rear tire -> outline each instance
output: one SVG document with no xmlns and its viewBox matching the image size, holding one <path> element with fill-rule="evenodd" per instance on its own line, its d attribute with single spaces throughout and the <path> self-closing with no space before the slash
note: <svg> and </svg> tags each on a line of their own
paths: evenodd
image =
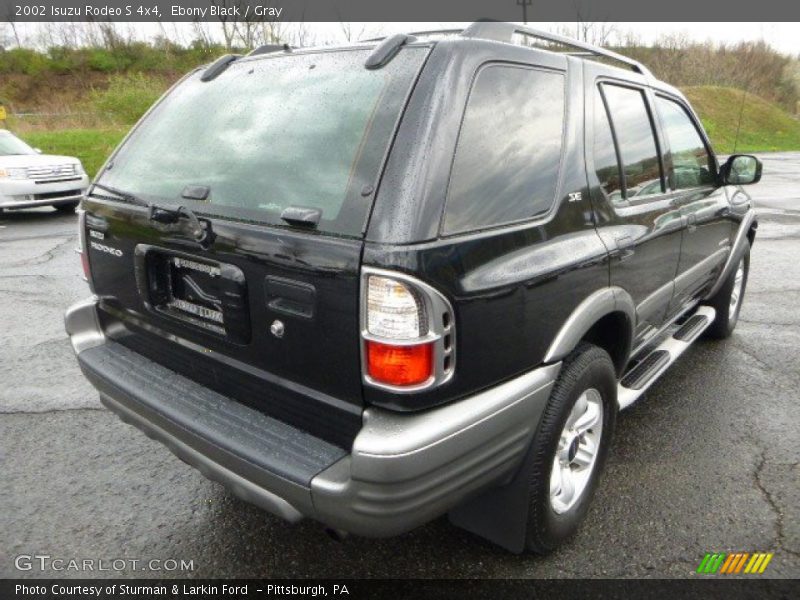
<svg viewBox="0 0 800 600">
<path fill-rule="evenodd" d="M 615 369 L 607 352 L 591 344 L 581 343 L 565 360 L 542 416 L 531 450 L 533 458 L 530 472 L 528 520 L 526 530 L 526 548 L 530 551 L 548 553 L 575 533 L 585 517 L 606 458 L 617 415 L 617 383 Z"/>
<path fill-rule="evenodd" d="M 750 256 L 750 247 L 749 242 L 745 242 L 746 246 L 742 257 L 736 268 L 732 271 L 719 291 L 705 303 L 715 309 L 716 315 L 714 322 L 706 329 L 706 335 L 713 339 L 724 339 L 730 337 L 737 324 L 748 279 Z"/>
<path fill-rule="evenodd" d="M 76 209 L 79 204 L 79 201 L 75 201 L 73 202 L 65 203 L 53 206 L 59 213 L 66 213 L 64 214 L 72 213 Z"/>
</svg>

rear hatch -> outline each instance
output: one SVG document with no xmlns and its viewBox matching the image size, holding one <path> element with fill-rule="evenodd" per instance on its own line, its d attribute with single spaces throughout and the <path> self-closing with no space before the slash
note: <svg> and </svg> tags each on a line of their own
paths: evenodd
<svg viewBox="0 0 800 600">
<path fill-rule="evenodd" d="M 370 49 L 296 53 L 283 52 L 237 59 L 213 79 L 203 81 L 203 70 L 189 75 L 152 109 L 111 158 L 84 202 L 88 259 L 94 291 L 102 298 L 101 312 L 107 334 L 132 349 L 219 392 L 346 448 L 360 426 L 362 398 L 359 343 L 359 272 L 363 235 L 382 167 L 404 107 L 429 48 L 405 47 L 390 63 L 375 71 L 363 68 Z"/>
</svg>

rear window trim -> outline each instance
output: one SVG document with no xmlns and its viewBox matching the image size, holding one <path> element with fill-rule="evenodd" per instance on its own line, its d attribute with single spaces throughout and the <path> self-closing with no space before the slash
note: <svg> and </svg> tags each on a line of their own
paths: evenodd
<svg viewBox="0 0 800 600">
<path fill-rule="evenodd" d="M 563 186 L 564 164 L 567 153 L 567 126 L 571 118 L 570 103 L 568 99 L 568 91 L 569 73 L 567 69 L 556 68 L 538 64 L 518 61 L 492 59 L 479 64 L 471 78 L 469 92 L 461 109 L 461 115 L 455 148 L 450 161 L 447 186 L 440 216 L 438 231 L 438 239 L 452 239 L 462 237 L 473 236 L 511 228 L 523 229 L 529 226 L 540 226 L 553 218 L 558 210 L 563 200 L 562 195 Z M 444 229 L 446 211 L 450 195 L 453 176 L 453 170 L 462 134 L 468 106 L 478 77 L 484 70 L 494 66 L 498 66 L 543 72 L 560 75 L 564 82 L 564 92 L 563 99 L 564 115 L 561 134 L 561 150 L 559 158 L 554 197 L 551 201 L 547 210 L 526 217 L 488 226 L 477 227 L 469 230 L 447 233 Z"/>
</svg>

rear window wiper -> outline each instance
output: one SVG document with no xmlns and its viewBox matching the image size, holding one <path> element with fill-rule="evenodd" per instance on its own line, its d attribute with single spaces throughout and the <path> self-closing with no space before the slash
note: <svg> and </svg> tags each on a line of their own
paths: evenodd
<svg viewBox="0 0 800 600">
<path fill-rule="evenodd" d="M 126 201 L 149 209 L 148 218 L 154 222 L 166 225 L 180 224 L 182 228 L 182 216 L 191 226 L 191 235 L 198 242 L 205 246 L 213 241 L 214 236 L 210 221 L 206 220 L 201 221 L 190 208 L 180 205 L 175 208 L 161 206 L 143 199 L 136 195 L 105 184 L 94 183 L 94 187 L 111 193 Z"/>
<path fill-rule="evenodd" d="M 111 193 L 130 203 L 149 208 L 151 203 L 131 193 L 104 184 L 94 183 L 92 188 L 97 188 Z"/>
<path fill-rule="evenodd" d="M 192 210 L 182 205 L 173 208 L 150 204 L 149 219 L 155 222 L 167 225 L 178 223 L 182 223 L 181 218 L 185 218 L 189 223 L 191 227 L 191 234 L 194 239 L 202 245 L 206 246 L 212 242 L 214 238 L 211 222 L 205 219 L 201 221 Z"/>
</svg>

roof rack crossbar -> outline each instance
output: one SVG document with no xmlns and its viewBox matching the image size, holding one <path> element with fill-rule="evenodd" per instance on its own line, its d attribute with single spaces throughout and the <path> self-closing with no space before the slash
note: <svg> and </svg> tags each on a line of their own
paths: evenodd
<svg viewBox="0 0 800 600">
<path fill-rule="evenodd" d="M 652 77 L 651 72 L 640 62 L 612 51 L 567 37 L 528 27 L 510 23 L 491 21 L 477 21 L 463 30 L 462 36 L 482 39 L 486 39 L 511 43 L 515 34 L 520 34 L 578 49 L 596 56 L 608 58 L 627 65 L 647 77 Z"/>
</svg>

